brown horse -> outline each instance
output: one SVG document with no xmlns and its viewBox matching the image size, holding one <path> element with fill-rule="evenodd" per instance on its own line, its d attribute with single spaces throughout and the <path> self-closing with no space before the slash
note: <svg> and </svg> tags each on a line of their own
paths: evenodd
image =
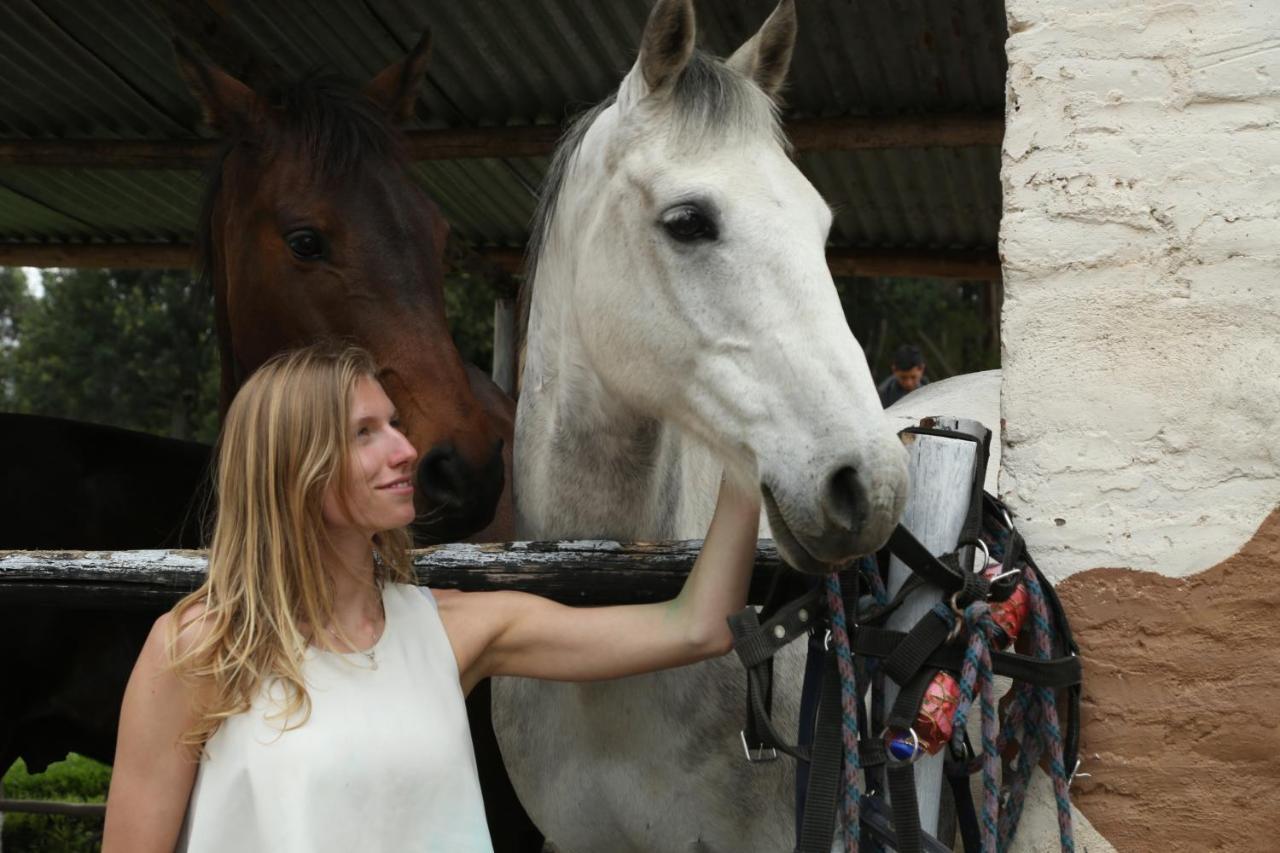
<svg viewBox="0 0 1280 853">
<path fill-rule="evenodd" d="M 407 435 L 419 452 L 417 541 L 422 544 L 465 539 L 491 523 L 506 481 L 502 451 L 511 447 L 512 404 L 479 370 L 466 368 L 450 337 L 443 308 L 443 251 L 449 228 L 436 206 L 410 177 L 402 136 L 393 123 L 410 117 L 427 61 L 430 40 L 425 36 L 407 58 L 377 75 L 362 91 L 328 77 L 316 77 L 269 94 L 260 94 L 177 43 L 179 67 L 203 108 L 206 121 L 228 139 L 206 195 L 199 234 L 202 266 L 212 281 L 222 364 L 221 406 L 224 410 L 245 378 L 275 352 L 325 338 L 351 340 L 369 349 L 383 369 L 379 378 L 400 413 Z"/>
<path fill-rule="evenodd" d="M 222 365 L 222 412 L 246 377 L 276 352 L 325 338 L 349 340 L 370 350 L 381 367 L 379 378 L 400 413 L 406 434 L 420 454 L 417 476 L 420 513 L 413 529 L 418 545 L 467 538 L 483 541 L 511 538 L 510 472 L 514 403 L 478 369 L 464 364 L 450 337 L 443 308 L 443 254 L 449 229 L 436 205 L 413 181 L 395 123 L 409 119 L 427 63 L 430 39 L 425 35 L 404 61 L 389 66 L 360 91 L 328 77 L 318 77 L 263 95 L 177 44 L 178 65 L 204 110 L 205 119 L 228 138 L 205 200 L 200 227 L 202 265 L 213 286 Z M 542 838 L 522 810 L 506 775 L 489 720 L 488 682 L 474 689 L 467 702 L 491 832 L 498 851 L 539 851 Z"/>
</svg>

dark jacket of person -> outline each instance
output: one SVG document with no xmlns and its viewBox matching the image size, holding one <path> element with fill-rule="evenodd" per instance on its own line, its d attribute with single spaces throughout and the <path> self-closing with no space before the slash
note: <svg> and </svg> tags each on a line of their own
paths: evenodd
<svg viewBox="0 0 1280 853">
<path fill-rule="evenodd" d="M 891 374 L 883 381 L 879 385 L 877 389 L 883 407 L 887 408 L 910 392 L 906 390 L 900 385 L 895 376 Z M 918 388 L 926 385 L 929 381 L 927 377 L 921 377 Z"/>
</svg>

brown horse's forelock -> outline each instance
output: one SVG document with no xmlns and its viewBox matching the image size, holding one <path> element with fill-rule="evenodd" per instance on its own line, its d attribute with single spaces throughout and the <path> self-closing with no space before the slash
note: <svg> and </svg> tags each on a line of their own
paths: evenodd
<svg viewBox="0 0 1280 853">
<path fill-rule="evenodd" d="M 774 102 L 748 79 L 726 66 L 725 62 L 695 49 L 672 89 L 673 131 L 677 138 L 691 140 L 704 144 L 732 135 L 739 136 L 765 134 L 773 136 L 784 149 L 789 149 Z M 518 297 L 517 340 L 518 369 L 516 378 L 518 391 L 528 326 L 530 309 L 538 262 L 546 244 L 566 177 L 588 130 L 602 112 L 616 101 L 614 93 L 575 118 L 558 144 L 542 186 L 532 224 L 530 241 L 526 252 L 525 275 Z"/>
<path fill-rule="evenodd" d="M 223 165 L 231 151 L 242 145 L 253 146 L 265 163 L 278 156 L 292 156 L 307 164 L 319 181 L 339 180 L 373 164 L 392 164 L 399 168 L 407 167 L 403 134 L 391 124 L 383 109 L 363 94 L 362 90 L 329 73 L 310 73 L 298 82 L 280 88 L 264 98 L 264 105 L 270 112 L 269 120 L 254 122 L 254 135 L 229 139 L 218 153 L 207 176 L 198 222 L 196 246 L 197 267 L 202 281 L 208 282 L 212 275 L 212 216 L 222 187 Z"/>
</svg>

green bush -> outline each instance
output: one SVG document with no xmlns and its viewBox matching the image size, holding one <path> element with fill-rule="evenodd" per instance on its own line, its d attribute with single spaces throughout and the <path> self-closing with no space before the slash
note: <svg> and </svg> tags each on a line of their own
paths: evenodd
<svg viewBox="0 0 1280 853">
<path fill-rule="evenodd" d="M 77 802 L 101 803 L 105 801 L 112 770 L 106 765 L 73 753 L 66 760 L 51 764 L 44 773 L 29 774 L 21 758 L 3 776 L 5 798 Z M 5 815 L 2 846 L 5 853 L 89 853 L 101 847 L 102 819 L 54 815 L 11 813 Z"/>
</svg>

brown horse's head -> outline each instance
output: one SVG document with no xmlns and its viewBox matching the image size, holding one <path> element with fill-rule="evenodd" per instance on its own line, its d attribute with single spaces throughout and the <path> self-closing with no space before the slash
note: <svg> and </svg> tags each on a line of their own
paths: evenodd
<svg viewBox="0 0 1280 853">
<path fill-rule="evenodd" d="M 256 91 L 177 44 L 179 66 L 202 105 L 206 120 L 227 137 L 227 146 L 213 174 L 201 222 L 203 268 L 213 282 L 222 364 L 222 412 L 248 374 L 278 351 L 327 338 L 353 341 L 371 351 L 382 368 L 379 378 L 400 413 L 406 434 L 419 452 L 417 539 L 421 543 L 464 538 L 490 522 L 503 485 L 502 440 L 471 390 L 467 373 L 447 329 L 442 296 L 442 254 L 449 229 L 437 207 L 411 178 L 396 123 L 409 117 L 426 64 L 429 40 L 425 37 L 408 57 L 379 74 L 362 90 L 320 76 L 266 95 Z"/>
</svg>

